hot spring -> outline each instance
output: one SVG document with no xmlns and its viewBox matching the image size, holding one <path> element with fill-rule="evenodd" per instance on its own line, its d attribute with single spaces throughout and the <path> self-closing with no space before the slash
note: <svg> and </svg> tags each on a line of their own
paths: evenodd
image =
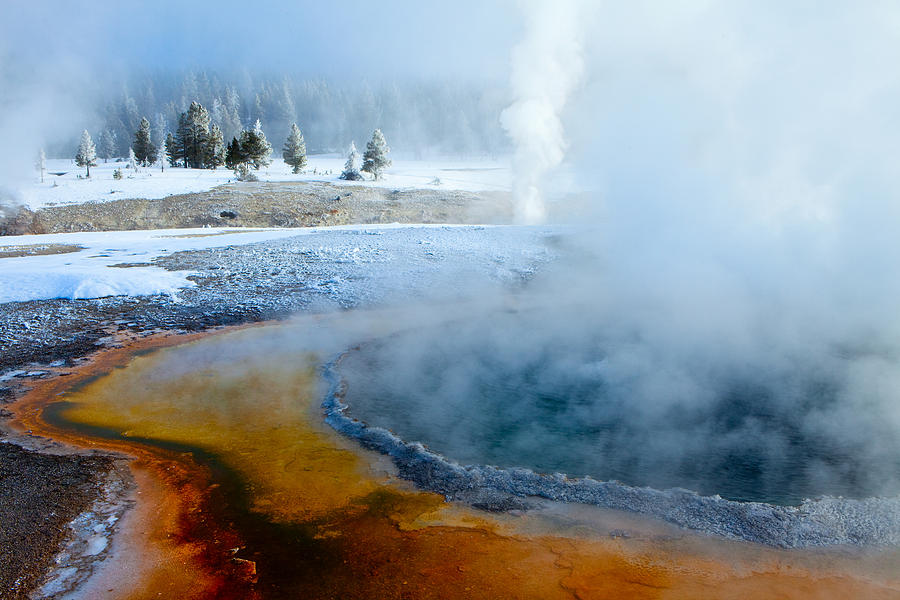
<svg viewBox="0 0 900 600">
<path fill-rule="evenodd" d="M 338 371 L 346 384 L 347 415 L 373 426 L 387 429 L 406 441 L 421 441 L 428 449 L 458 463 L 528 468 L 539 473 L 558 473 L 657 489 L 684 488 L 705 496 L 790 506 L 821 497 L 863 498 L 900 495 L 900 437 L 894 435 L 888 407 L 893 406 L 888 386 L 880 390 L 885 397 L 860 398 L 860 370 L 885 382 L 885 371 L 896 372 L 895 358 L 860 349 L 833 350 L 826 360 L 779 356 L 737 362 L 698 357 L 654 347 L 637 332 L 574 320 L 548 327 L 553 318 L 538 309 L 485 311 L 468 318 L 420 327 L 363 344 L 343 357 Z"/>
</svg>

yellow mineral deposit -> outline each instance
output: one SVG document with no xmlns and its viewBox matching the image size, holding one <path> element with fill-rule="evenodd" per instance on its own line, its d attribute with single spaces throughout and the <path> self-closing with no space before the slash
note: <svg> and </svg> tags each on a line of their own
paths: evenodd
<svg viewBox="0 0 900 600">
<path fill-rule="evenodd" d="M 111 449 L 137 458 L 131 463 L 138 485 L 136 504 L 115 541 L 108 564 L 90 584 L 90 597 L 141 598 L 619 598 L 900 598 L 900 559 L 896 552 L 790 552 L 702 537 L 630 516 L 592 508 L 559 506 L 522 515 L 494 515 L 448 503 L 435 494 L 416 491 L 392 474 L 387 460 L 362 450 L 326 427 L 319 408 L 323 388 L 317 374 L 320 358 L 304 349 L 237 359 L 216 349 L 251 343 L 271 330 L 264 326 L 225 333 L 167 348 L 174 338 L 144 341 L 128 349 L 108 351 L 73 376 L 41 384 L 15 408 L 20 426 L 78 446 Z M 610 536 L 607 520 L 618 521 L 632 533 L 630 538 Z"/>
</svg>

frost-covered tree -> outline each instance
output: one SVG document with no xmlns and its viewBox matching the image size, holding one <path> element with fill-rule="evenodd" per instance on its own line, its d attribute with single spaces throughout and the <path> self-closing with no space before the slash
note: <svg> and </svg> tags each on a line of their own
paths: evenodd
<svg viewBox="0 0 900 600">
<path fill-rule="evenodd" d="M 168 162 L 170 166 L 174 167 L 178 166 L 180 160 L 178 148 L 174 135 L 171 132 L 166 135 L 165 144 L 166 151 L 165 152 L 164 157 Z"/>
<path fill-rule="evenodd" d="M 257 170 L 262 166 L 267 166 L 271 163 L 270 156 L 272 151 L 272 147 L 268 142 L 262 130 L 259 119 L 257 119 L 254 129 L 249 131 L 243 131 L 239 142 L 242 154 L 247 162 Z"/>
<path fill-rule="evenodd" d="M 75 157 L 76 166 L 86 167 L 86 177 L 90 177 L 90 166 L 96 166 L 96 148 L 87 130 L 83 130 L 78 150 Z"/>
<path fill-rule="evenodd" d="M 307 165 L 306 145 L 302 133 L 295 123 L 292 122 L 289 135 L 284 145 L 283 152 L 283 156 L 285 163 L 292 166 L 292 173 L 297 174 Z"/>
<path fill-rule="evenodd" d="M 218 125 L 214 124 L 211 127 L 206 147 L 206 151 L 204 157 L 204 163 L 207 169 L 215 169 L 225 163 L 226 149 L 222 133 Z"/>
<path fill-rule="evenodd" d="M 360 172 L 360 157 L 354 142 L 351 142 L 348 152 L 348 157 L 341 175 L 340 178 L 345 180 L 354 181 L 361 180 L 362 176 Z"/>
<path fill-rule="evenodd" d="M 380 129 L 376 129 L 373 134 L 372 139 L 368 142 L 366 150 L 363 157 L 364 160 L 362 170 L 371 174 L 376 180 L 380 179 L 385 168 L 391 166 L 392 162 L 387 156 L 390 150 Z"/>
<path fill-rule="evenodd" d="M 240 98 L 238 93 L 233 87 L 226 90 L 224 105 L 223 120 L 221 127 L 225 139 L 239 136 L 242 129 L 242 125 L 240 117 Z"/>
<path fill-rule="evenodd" d="M 178 148 L 179 158 L 182 159 L 186 168 L 204 168 L 205 164 L 206 153 L 209 142 L 210 128 L 210 119 L 208 111 L 200 104 L 194 100 L 190 105 L 187 111 L 181 114 L 175 140 Z"/>
<path fill-rule="evenodd" d="M 218 96 L 213 99 L 212 106 L 210 110 L 210 114 L 211 124 L 222 126 L 224 122 L 224 114 L 225 108 L 220 98 Z"/>
<path fill-rule="evenodd" d="M 160 165 L 161 172 L 164 172 L 164 168 L 166 161 L 167 163 L 168 155 L 166 141 L 166 139 L 163 139 L 158 149 L 158 157 Z"/>
<path fill-rule="evenodd" d="M 132 149 L 138 161 L 144 166 L 148 166 L 156 161 L 157 147 L 152 143 L 151 136 L 150 123 L 148 119 L 142 118 L 134 139 Z"/>
<path fill-rule="evenodd" d="M 40 149 L 35 162 L 35 168 L 39 171 L 40 175 L 40 182 L 43 183 L 44 181 L 44 174 L 46 167 L 46 158 L 44 150 Z"/>
<path fill-rule="evenodd" d="M 174 137 L 175 144 L 171 147 L 171 151 L 177 162 L 181 167 L 188 168 L 186 157 L 187 153 L 187 147 L 190 143 L 191 131 L 188 121 L 187 112 L 181 112 L 178 118 L 178 122 Z"/>
<path fill-rule="evenodd" d="M 99 155 L 106 162 L 115 156 L 115 148 L 116 146 L 114 134 L 107 129 L 104 129 L 99 136 Z"/>
<path fill-rule="evenodd" d="M 152 135 L 151 139 L 155 147 L 159 148 L 165 140 L 166 132 L 168 128 L 166 117 L 161 113 L 157 113 L 155 117 L 151 133 Z"/>
<path fill-rule="evenodd" d="M 258 177 L 252 172 L 248 163 L 244 162 L 237 164 L 234 170 L 235 176 L 238 181 L 248 182 L 258 181 Z"/>
<path fill-rule="evenodd" d="M 129 148 L 128 167 L 134 170 L 136 174 L 138 171 L 139 160 L 137 158 L 133 148 Z"/>
</svg>

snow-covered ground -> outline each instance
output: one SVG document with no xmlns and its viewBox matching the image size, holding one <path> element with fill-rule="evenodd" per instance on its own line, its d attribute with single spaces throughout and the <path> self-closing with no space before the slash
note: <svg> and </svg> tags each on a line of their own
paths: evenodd
<svg viewBox="0 0 900 600">
<path fill-rule="evenodd" d="M 79 299 L 123 295 L 142 295 L 174 292 L 193 283 L 185 278 L 189 273 L 167 271 L 157 267 L 125 268 L 111 265 L 147 262 L 157 257 L 183 250 L 201 249 L 232 244 L 244 244 L 298 234 L 296 230 L 278 229 L 259 231 L 235 229 L 206 229 L 79 233 L 0 237 L 0 252 L 38 245 L 75 245 L 84 249 L 67 253 L 0 258 L 0 302 L 63 298 Z"/>
<path fill-rule="evenodd" d="M 298 236 L 310 237 L 309 242 L 300 244 L 304 258 L 321 258 L 335 265 L 392 261 L 387 258 L 394 254 L 424 254 L 433 262 L 442 256 L 455 257 L 448 268 L 457 263 L 466 264 L 473 253 L 500 267 L 518 266 L 518 257 L 542 250 L 536 247 L 527 228 L 516 234 L 517 228 L 499 228 L 489 235 L 484 226 L 413 225 L 352 225 L 348 226 L 287 229 L 266 229 L 214 228 L 111 232 L 90 232 L 0 237 L 0 303 L 57 298 L 84 299 L 123 295 L 175 294 L 181 289 L 195 285 L 188 277 L 191 271 L 172 271 L 146 264 L 155 258 L 181 251 L 228 247 Z M 37 247 L 69 251 L 63 253 L 2 257 L 4 253 L 10 254 L 26 252 Z M 404 262 L 395 277 L 416 279 L 415 270 Z M 447 236 L 449 230 L 459 230 L 462 236 Z"/>
<path fill-rule="evenodd" d="M 217 186 L 235 181 L 233 172 L 223 167 L 215 170 L 168 168 L 161 172 L 159 166 L 140 168 L 137 173 L 125 167 L 127 163 L 98 161 L 97 166 L 91 168 L 91 179 L 80 179 L 86 170 L 75 165 L 73 159 L 51 159 L 46 161 L 46 170 L 42 184 L 36 174 L 32 183 L 23 185 L 18 191 L 22 202 L 32 210 L 51 205 L 97 202 L 128 198 L 156 199 L 175 194 L 207 191 Z M 479 159 L 409 160 L 394 157 L 393 164 L 379 181 L 346 182 L 338 178 L 346 159 L 342 155 L 310 155 L 309 163 L 303 173 L 295 175 L 282 159 L 274 159 L 271 165 L 260 170 L 257 175 L 261 181 L 326 181 L 331 183 L 396 188 L 431 188 L 468 191 L 504 191 L 510 189 L 512 178 L 509 162 L 504 160 Z M 113 179 L 115 169 L 122 169 L 123 179 Z"/>
</svg>

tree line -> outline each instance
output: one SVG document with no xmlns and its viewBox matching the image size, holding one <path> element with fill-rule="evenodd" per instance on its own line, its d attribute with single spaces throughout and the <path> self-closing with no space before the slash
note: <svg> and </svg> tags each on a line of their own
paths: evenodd
<svg viewBox="0 0 900 600">
<path fill-rule="evenodd" d="M 342 83 L 317 79 L 257 76 L 246 73 L 209 73 L 200 71 L 181 73 L 134 74 L 98 111 L 102 120 L 98 125 L 97 151 L 100 159 L 127 155 L 134 132 L 145 117 L 151 125 L 153 145 L 159 148 L 165 132 L 177 130 L 179 117 L 195 101 L 208 108 L 211 124 L 218 125 L 226 144 L 244 130 L 252 130 L 257 119 L 272 138 L 283 139 L 289 134 L 291 123 L 302 123 L 313 153 L 341 151 L 347 141 L 370 135 L 374 126 L 379 125 L 397 147 L 411 153 L 429 153 L 476 154 L 506 152 L 509 142 L 496 117 L 508 101 L 506 88 L 413 81 L 374 84 L 363 82 Z"/>
<path fill-rule="evenodd" d="M 211 119 L 209 111 L 197 101 L 192 101 L 187 110 L 179 115 L 176 132 L 167 132 L 159 145 L 154 144 L 150 123 L 146 117 L 141 118 L 129 150 L 129 158 L 133 165 L 149 166 L 159 161 L 162 169 L 166 161 L 172 167 L 203 169 L 214 169 L 223 165 L 234 171 L 239 179 L 251 179 L 250 168 L 257 170 L 271 163 L 272 147 L 262 129 L 261 122 L 257 119 L 252 129 L 242 129 L 226 146 L 222 130 Z M 341 177 L 350 180 L 363 179 L 360 171 L 369 173 L 378 180 L 391 161 L 386 157 L 390 150 L 380 129 L 375 129 L 360 166 L 355 144 L 351 142 L 348 159 Z M 292 123 L 282 151 L 282 157 L 296 175 L 307 165 L 306 143 L 302 133 L 296 123 Z M 90 167 L 96 165 L 97 149 L 87 130 L 82 135 L 75 157 L 76 164 L 86 168 L 86 177 L 90 177 Z M 109 160 L 111 149 L 103 147 L 110 142 L 103 131 L 100 138 L 102 156 Z"/>
</svg>

